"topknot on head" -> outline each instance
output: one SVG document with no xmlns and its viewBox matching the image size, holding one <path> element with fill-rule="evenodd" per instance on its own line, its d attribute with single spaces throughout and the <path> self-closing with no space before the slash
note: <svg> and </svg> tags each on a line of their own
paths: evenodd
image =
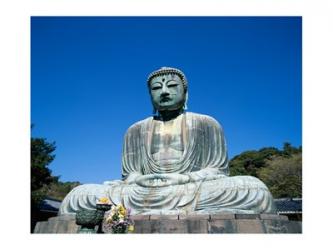
<svg viewBox="0 0 333 250">
<path fill-rule="evenodd" d="M 185 91 L 186 89 L 187 91 L 187 80 L 184 73 L 180 70 L 176 68 L 168 67 L 161 67 L 161 68 L 149 74 L 147 81 L 148 85 L 150 84 L 151 79 L 157 76 L 159 76 L 169 74 L 174 74 L 178 75 L 181 79 L 183 83 Z"/>
</svg>

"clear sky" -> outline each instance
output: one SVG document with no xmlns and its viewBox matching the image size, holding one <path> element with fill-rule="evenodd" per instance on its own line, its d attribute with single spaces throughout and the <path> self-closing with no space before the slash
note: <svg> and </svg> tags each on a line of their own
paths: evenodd
<svg viewBox="0 0 333 250">
<path fill-rule="evenodd" d="M 254 150 L 270 146 L 281 148 L 285 141 L 299 147 L 302 143 L 302 17 L 71 17 L 31 17 L 31 121 L 34 125 L 32 136 L 43 137 L 56 142 L 56 158 L 49 166 L 55 175 L 61 175 L 60 181 L 79 181 L 83 183 L 101 183 L 106 180 L 119 179 L 121 175 L 121 154 L 124 134 L 130 125 L 151 115 L 152 108 L 146 82 L 148 74 L 163 66 L 177 67 L 186 74 L 189 84 L 189 94 L 188 111 L 210 115 L 220 122 L 225 132 L 230 158 L 246 150 Z"/>
</svg>

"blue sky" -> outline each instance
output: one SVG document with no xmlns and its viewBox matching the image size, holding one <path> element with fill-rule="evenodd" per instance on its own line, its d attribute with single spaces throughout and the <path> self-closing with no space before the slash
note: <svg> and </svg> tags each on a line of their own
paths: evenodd
<svg viewBox="0 0 333 250">
<path fill-rule="evenodd" d="M 146 80 L 149 73 L 162 66 L 178 67 L 186 74 L 189 84 L 189 94 L 188 111 L 206 114 L 218 120 L 224 129 L 230 158 L 246 150 L 258 149 L 270 146 L 281 148 L 283 143 L 287 141 L 299 147 L 302 143 L 302 22 L 300 17 L 31 17 L 31 121 L 34 125 L 31 136 L 44 137 L 57 143 L 56 157 L 50 166 L 54 175 L 60 175 L 62 181 L 79 181 L 83 183 L 100 183 L 106 180 L 119 179 L 121 175 L 121 153 L 124 134 L 130 125 L 151 115 L 152 111 Z"/>
</svg>

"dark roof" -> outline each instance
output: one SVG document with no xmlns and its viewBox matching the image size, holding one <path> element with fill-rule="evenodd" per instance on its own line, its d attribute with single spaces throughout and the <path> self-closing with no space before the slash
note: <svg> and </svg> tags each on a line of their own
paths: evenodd
<svg viewBox="0 0 333 250">
<path fill-rule="evenodd" d="M 45 199 L 44 199 L 40 205 L 40 211 L 54 212 L 58 212 L 59 209 L 62 201 L 48 197 Z"/>
<path fill-rule="evenodd" d="M 283 213 L 281 212 L 288 213 L 294 213 L 296 212 L 301 213 L 302 211 L 302 198 L 281 198 L 279 199 L 274 199 L 278 213 Z"/>
</svg>

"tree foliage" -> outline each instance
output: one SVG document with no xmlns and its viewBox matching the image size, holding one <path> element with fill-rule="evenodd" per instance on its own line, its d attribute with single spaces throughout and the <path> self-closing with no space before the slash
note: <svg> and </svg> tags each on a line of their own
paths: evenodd
<svg viewBox="0 0 333 250">
<path fill-rule="evenodd" d="M 261 180 L 268 186 L 273 196 L 277 198 L 284 197 L 302 197 L 302 157 L 301 153 L 297 153 L 290 155 L 290 157 L 278 157 L 273 160 L 267 161 L 267 167 L 259 170 L 258 175 Z"/>
<path fill-rule="evenodd" d="M 53 153 L 56 149 L 55 142 L 50 143 L 44 138 L 31 138 L 31 197 L 33 206 L 37 207 L 42 200 L 47 196 L 53 198 L 61 200 L 76 186 L 80 185 L 80 182 L 63 182 L 59 181 L 59 176 L 53 176 L 51 171 L 48 167 L 50 163 L 54 160 L 55 156 Z"/>
<path fill-rule="evenodd" d="M 249 175 L 253 176 L 258 177 L 257 173 L 259 169 L 267 166 L 265 161 L 274 158 L 275 156 L 279 156 L 282 155 L 282 152 L 276 148 L 272 147 L 268 147 L 258 150 L 246 151 L 234 157 L 230 162 L 230 174 L 233 175 Z"/>
<path fill-rule="evenodd" d="M 66 182 L 64 183 L 59 181 L 59 176 L 53 176 L 51 171 L 48 167 L 55 158 L 54 150 L 56 149 L 55 142 L 49 142 L 44 138 L 31 138 L 31 205 L 31 232 L 33 232 L 36 222 L 40 220 L 40 207 L 41 203 L 47 196 L 61 200 L 62 200 L 71 189 L 80 184 L 79 182 Z"/>
<path fill-rule="evenodd" d="M 282 150 L 272 147 L 267 147 L 257 150 L 246 151 L 234 157 L 230 162 L 230 176 L 245 175 L 249 175 L 254 176 L 262 180 L 269 188 L 275 198 L 286 197 L 301 197 L 302 188 L 301 190 L 302 182 L 301 175 L 302 163 L 302 147 L 297 148 L 286 142 L 283 146 Z"/>
<path fill-rule="evenodd" d="M 81 183 L 76 181 L 77 182 L 67 182 L 55 181 L 44 187 L 45 192 L 48 197 L 51 197 L 55 199 L 62 200 L 63 200 L 68 193 L 74 188 L 79 185 L 81 185 Z"/>
<path fill-rule="evenodd" d="M 49 184 L 55 181 L 59 178 L 52 176 L 51 171 L 47 166 L 54 160 L 55 156 L 53 153 L 55 151 L 56 147 L 54 142 L 50 143 L 45 140 L 47 139 L 41 138 L 31 138 L 31 205 L 36 207 L 45 196 L 44 186 Z"/>
</svg>

